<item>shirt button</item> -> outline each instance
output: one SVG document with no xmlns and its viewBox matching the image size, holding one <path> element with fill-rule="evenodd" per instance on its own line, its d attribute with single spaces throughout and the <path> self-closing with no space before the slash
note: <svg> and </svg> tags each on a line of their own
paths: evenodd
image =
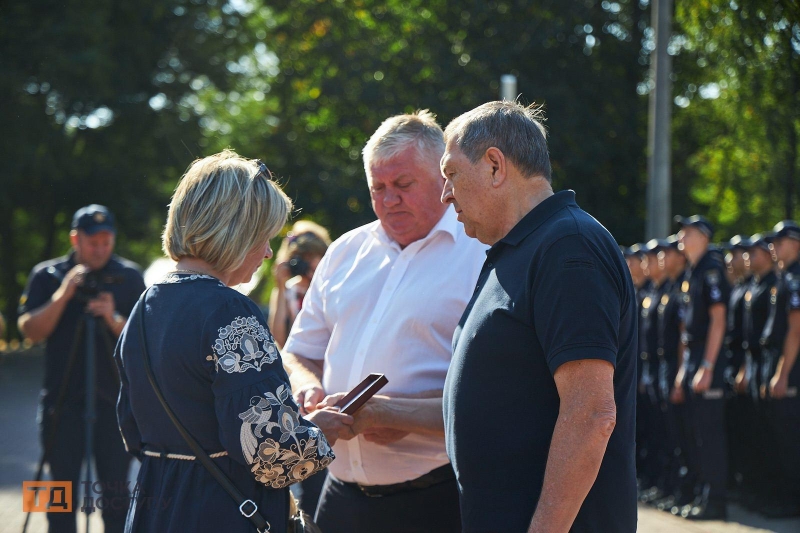
<svg viewBox="0 0 800 533">
<path fill-rule="evenodd" d="M 493 267 L 493 263 L 492 262 L 488 262 L 490 263 L 487 263 L 487 268 L 491 268 Z"/>
</svg>

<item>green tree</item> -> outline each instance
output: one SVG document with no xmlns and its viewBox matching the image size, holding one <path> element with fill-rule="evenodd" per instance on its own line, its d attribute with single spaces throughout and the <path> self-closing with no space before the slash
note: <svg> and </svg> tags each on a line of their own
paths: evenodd
<svg viewBox="0 0 800 533">
<path fill-rule="evenodd" d="M 686 213 L 693 208 L 707 212 L 721 227 L 721 236 L 768 230 L 778 220 L 795 217 L 798 194 L 798 131 L 800 115 L 800 6 L 792 0 L 709 0 L 702 2 L 678 1 L 676 12 L 676 103 L 674 145 L 675 174 L 680 184 L 676 205 L 682 205 Z"/>
<path fill-rule="evenodd" d="M 182 113 L 173 103 L 196 91 L 209 79 L 222 90 L 229 90 L 239 76 L 228 67 L 253 45 L 242 13 L 215 0 L 114 2 L 109 0 L 15 2 L 4 6 L 0 24 L 0 96 L 5 104 L 0 109 L 2 127 L 0 186 L 0 305 L 13 327 L 16 304 L 30 268 L 38 262 L 68 250 L 67 232 L 71 215 L 78 207 L 91 203 L 105 203 L 117 214 L 120 228 L 119 251 L 141 261 L 158 249 L 158 236 L 168 197 L 182 171 L 196 152 L 201 130 L 197 117 Z"/>
<path fill-rule="evenodd" d="M 598 217 L 622 241 L 631 242 L 642 237 L 643 225 L 630 222 L 643 220 L 646 113 L 647 100 L 636 93 L 648 64 L 641 45 L 647 17 L 646 7 L 631 1 L 458 2 L 409 0 L 357 1 L 273 0 L 255 14 L 265 22 L 259 35 L 264 44 L 247 62 L 265 77 L 243 80 L 235 92 L 236 106 L 212 90 L 194 104 L 208 120 L 208 147 L 246 147 L 263 156 L 286 181 L 287 189 L 304 212 L 327 224 L 335 235 L 373 218 L 359 154 L 368 136 L 386 117 L 418 108 L 430 108 L 444 125 L 458 114 L 497 97 L 499 77 L 506 72 L 518 75 L 522 101 L 543 103 L 549 116 L 550 140 L 556 188 L 576 188 L 580 204 Z"/>
</svg>

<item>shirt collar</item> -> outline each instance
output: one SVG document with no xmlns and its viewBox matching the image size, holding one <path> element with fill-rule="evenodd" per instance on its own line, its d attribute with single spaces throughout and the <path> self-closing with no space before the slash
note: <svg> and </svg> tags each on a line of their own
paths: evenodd
<svg viewBox="0 0 800 533">
<path fill-rule="evenodd" d="M 423 242 L 432 239 L 439 233 L 449 234 L 455 243 L 457 238 L 459 229 L 459 225 L 455 211 L 452 205 L 449 205 L 440 219 L 426 237 L 414 242 Z M 382 243 L 395 246 L 399 248 L 399 244 L 388 235 L 379 220 L 373 223 L 371 231 Z"/>
<path fill-rule="evenodd" d="M 501 239 L 495 246 L 501 243 L 516 246 L 558 211 L 566 207 L 571 206 L 577 207 L 575 200 L 575 192 L 572 190 L 565 190 L 556 193 L 546 199 L 536 206 L 517 223 L 506 236 Z"/>
</svg>

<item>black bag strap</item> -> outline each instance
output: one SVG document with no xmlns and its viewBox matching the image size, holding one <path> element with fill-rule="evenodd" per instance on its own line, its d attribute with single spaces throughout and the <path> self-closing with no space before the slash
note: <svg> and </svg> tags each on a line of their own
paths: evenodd
<svg viewBox="0 0 800 533">
<path fill-rule="evenodd" d="M 152 371 L 146 341 L 144 319 L 144 313 L 146 290 L 142 294 L 139 300 L 138 312 L 140 340 L 145 371 L 157 397 L 164 409 L 178 431 L 192 450 L 196 457 L 211 474 L 223 487 L 238 505 L 241 514 L 250 520 L 260 533 L 266 533 L 270 531 L 270 525 L 261 515 L 255 502 L 245 497 L 222 471 L 211 459 L 201 446 L 181 423 L 165 399 L 156 381 Z"/>
</svg>

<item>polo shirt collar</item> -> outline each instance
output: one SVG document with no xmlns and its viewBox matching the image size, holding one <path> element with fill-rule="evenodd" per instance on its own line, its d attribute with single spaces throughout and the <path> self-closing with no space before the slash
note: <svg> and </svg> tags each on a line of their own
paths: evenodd
<svg viewBox="0 0 800 533">
<path fill-rule="evenodd" d="M 556 193 L 546 199 L 536 206 L 517 223 L 506 236 L 501 239 L 495 246 L 500 243 L 516 246 L 558 211 L 568 206 L 577 206 L 575 199 L 575 192 L 572 190 L 564 190 Z"/>
<path fill-rule="evenodd" d="M 416 242 L 421 242 L 429 240 L 439 233 L 449 234 L 454 242 L 457 240 L 459 225 L 455 211 L 452 205 L 449 205 L 440 219 L 437 223 L 431 230 L 428 235 Z M 375 225 L 371 228 L 372 233 L 384 244 L 395 246 L 399 248 L 399 244 L 390 237 L 386 232 L 379 220 L 372 223 Z"/>
</svg>

